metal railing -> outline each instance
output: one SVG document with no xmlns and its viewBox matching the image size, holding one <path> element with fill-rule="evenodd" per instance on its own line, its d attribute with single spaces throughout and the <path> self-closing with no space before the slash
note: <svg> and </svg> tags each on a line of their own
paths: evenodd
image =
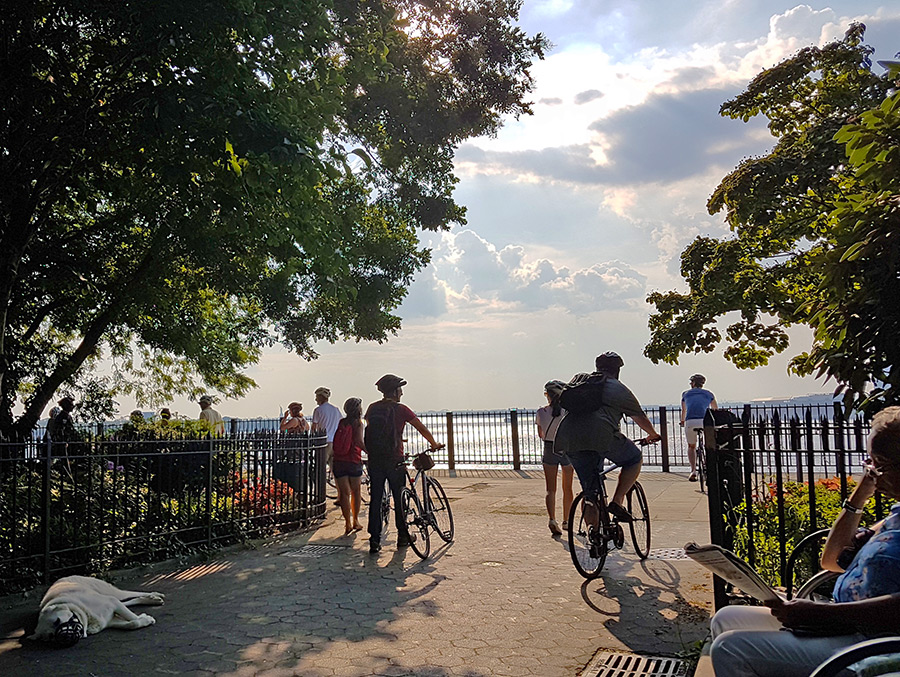
<svg viewBox="0 0 900 677">
<path fill-rule="evenodd" d="M 193 439 L 119 440 L 88 438 L 73 442 L 34 441 L 0 445 L 0 593 L 25 588 L 71 573 L 94 573 L 116 567 L 164 559 L 190 552 L 207 549 L 285 529 L 307 527 L 325 514 L 325 436 L 289 435 L 273 432 Z"/>
<path fill-rule="evenodd" d="M 820 529 L 830 527 L 840 510 L 840 503 L 852 492 L 854 471 L 858 472 L 866 455 L 867 422 L 857 417 L 846 423 L 839 415 L 834 419 L 814 418 L 812 411 L 807 411 L 802 419 L 796 416 L 784 421 L 776 411 L 771 417 L 753 418 L 747 410 L 740 424 L 715 428 L 711 416 L 707 416 L 704 429 L 711 542 L 733 550 L 750 564 L 773 586 L 787 585 L 787 562 L 795 546 L 806 536 Z M 889 507 L 878 494 L 875 501 L 867 507 L 863 523 L 870 523 L 884 516 Z M 714 592 L 716 609 L 728 604 L 730 592 L 724 581 L 714 576 Z M 801 580 L 817 570 L 817 553 L 811 552 L 797 571 Z"/>
</svg>

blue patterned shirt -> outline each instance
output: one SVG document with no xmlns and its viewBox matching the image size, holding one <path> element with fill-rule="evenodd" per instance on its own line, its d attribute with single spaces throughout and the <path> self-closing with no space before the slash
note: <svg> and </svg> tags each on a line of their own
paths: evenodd
<svg viewBox="0 0 900 677">
<path fill-rule="evenodd" d="M 900 503 L 894 505 L 879 531 L 861 548 L 845 572 L 837 579 L 833 595 L 835 602 L 851 602 L 900 592 Z"/>
</svg>

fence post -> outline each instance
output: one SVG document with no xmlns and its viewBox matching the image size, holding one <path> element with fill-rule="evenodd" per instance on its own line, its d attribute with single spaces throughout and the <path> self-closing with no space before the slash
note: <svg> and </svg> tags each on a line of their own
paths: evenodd
<svg viewBox="0 0 900 677">
<path fill-rule="evenodd" d="M 720 474 L 721 467 L 719 463 L 720 457 L 718 450 L 714 418 L 708 410 L 704 419 L 704 431 L 703 440 L 706 458 L 706 478 L 711 542 L 716 545 L 725 546 L 725 526 L 722 505 Z M 728 605 L 728 599 L 724 580 L 714 575 L 713 579 L 714 589 L 714 602 L 716 610 Z"/>
<path fill-rule="evenodd" d="M 455 469 L 455 452 L 453 430 L 453 412 L 449 410 L 446 414 L 447 446 L 448 462 L 448 467 L 451 471 Z"/>
<path fill-rule="evenodd" d="M 50 569 L 50 549 L 51 545 L 50 528 L 50 518 L 51 514 L 50 497 L 50 482 L 52 462 L 52 440 L 48 432 L 46 436 L 45 454 L 46 453 L 43 466 L 42 489 L 43 514 L 42 523 L 42 536 L 44 552 L 43 573 L 43 584 L 49 583 Z"/>
<path fill-rule="evenodd" d="M 238 419 L 234 418 L 230 418 L 230 433 L 233 437 L 237 435 L 238 429 Z"/>
<path fill-rule="evenodd" d="M 662 464 L 662 472 L 670 472 L 669 444 L 667 414 L 667 408 L 664 406 L 659 406 L 659 432 L 661 436 Z"/>
<path fill-rule="evenodd" d="M 214 450 L 214 442 L 213 435 L 209 434 L 208 466 L 206 496 L 206 509 L 208 525 L 207 528 L 207 545 L 211 547 L 212 541 L 212 524 L 213 520 L 212 507 L 213 466 Z"/>
<path fill-rule="evenodd" d="M 510 409 L 510 420 L 512 432 L 512 443 L 513 465 L 513 470 L 520 470 L 521 468 L 519 441 L 518 418 L 516 409 Z"/>
</svg>

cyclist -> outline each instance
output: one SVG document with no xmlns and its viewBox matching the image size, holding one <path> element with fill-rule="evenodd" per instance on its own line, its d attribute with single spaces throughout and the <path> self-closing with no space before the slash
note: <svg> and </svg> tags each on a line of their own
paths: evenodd
<svg viewBox="0 0 900 677">
<path fill-rule="evenodd" d="M 443 448 L 443 444 L 437 443 L 428 429 L 412 411 L 400 402 L 407 381 L 393 374 L 386 374 L 375 383 L 384 398 L 369 405 L 365 415 L 367 423 L 364 438 L 368 459 L 370 482 L 370 502 L 368 522 L 368 532 L 370 536 L 370 553 L 378 553 L 381 549 L 382 520 L 377 507 L 382 503 L 385 480 L 389 483 L 395 507 L 395 522 L 398 532 L 397 547 L 407 547 L 415 536 L 408 533 L 400 501 L 407 475 L 404 460 L 402 439 L 404 427 L 408 423 L 419 432 L 434 450 Z"/>
<path fill-rule="evenodd" d="M 688 444 L 688 456 L 691 469 L 689 481 L 697 481 L 697 457 L 696 450 L 698 439 L 697 428 L 703 428 L 703 422 L 707 409 L 717 410 L 717 403 L 714 394 L 708 390 L 704 389 L 706 378 L 701 374 L 695 374 L 690 377 L 691 388 L 683 392 L 681 400 L 681 414 L 680 425 L 685 428 L 686 440 Z"/>
<path fill-rule="evenodd" d="M 595 411 L 576 414 L 570 411 L 562 421 L 556 436 L 555 450 L 559 453 L 565 452 L 571 460 L 585 496 L 585 520 L 595 528 L 599 525 L 597 498 L 600 490 L 599 475 L 606 459 L 620 466 L 617 486 L 608 506 L 609 512 L 623 523 L 634 520 L 625 507 L 625 497 L 639 476 L 643 457 L 637 446 L 619 431 L 621 416 L 628 415 L 646 433 L 648 442 L 655 442 L 661 438 L 634 395 L 618 378 L 624 362 L 618 354 L 610 351 L 598 356 L 595 361 L 596 374 L 605 375 L 600 408 Z"/>
</svg>

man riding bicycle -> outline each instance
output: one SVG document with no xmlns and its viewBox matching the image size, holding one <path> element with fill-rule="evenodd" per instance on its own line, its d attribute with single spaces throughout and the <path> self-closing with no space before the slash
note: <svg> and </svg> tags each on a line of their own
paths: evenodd
<svg viewBox="0 0 900 677">
<path fill-rule="evenodd" d="M 626 495 L 639 477 L 643 457 L 637 445 L 619 431 L 621 416 L 628 415 L 647 435 L 646 442 L 655 442 L 661 438 L 634 395 L 618 378 L 624 362 L 616 352 L 606 352 L 596 358 L 594 376 L 603 375 L 601 403 L 598 409 L 589 412 L 575 413 L 570 411 L 560 424 L 555 441 L 556 453 L 566 453 L 570 459 L 581 484 L 585 499 L 585 520 L 595 528 L 599 526 L 598 495 L 600 490 L 599 477 L 605 459 L 620 466 L 617 486 L 608 507 L 610 513 L 621 522 L 630 522 L 633 518 L 625 507 Z"/>
</svg>

